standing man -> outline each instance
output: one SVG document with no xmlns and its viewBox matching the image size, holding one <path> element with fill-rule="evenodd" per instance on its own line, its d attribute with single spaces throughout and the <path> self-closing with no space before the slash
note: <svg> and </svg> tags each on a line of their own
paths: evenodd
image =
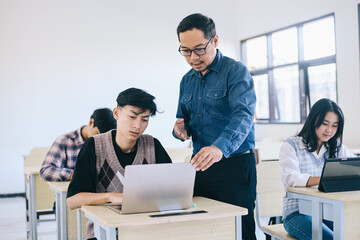
<svg viewBox="0 0 360 240">
<path fill-rule="evenodd" d="M 88 124 L 57 138 L 52 145 L 43 162 L 40 171 L 40 178 L 47 181 L 71 181 L 78 154 L 82 146 L 87 139 L 97 134 L 106 132 L 116 128 L 116 121 L 113 117 L 113 114 L 111 110 L 107 108 L 103 108 L 99 109 L 96 109 L 91 116 Z"/>
<path fill-rule="evenodd" d="M 182 79 L 180 86 L 179 102 L 173 134 L 177 138 L 183 141 L 192 138 L 194 151 L 191 162 L 197 170 L 194 191 L 194 196 L 202 196 L 247 208 L 249 214 L 242 217 L 242 226 L 243 240 L 256 239 L 255 232 L 255 225 L 253 213 L 256 194 L 256 164 L 254 154 L 252 150 L 255 146 L 254 137 L 254 115 L 256 100 L 253 81 L 248 70 L 243 64 L 225 56 L 217 49 L 219 39 L 215 29 L 215 22 L 210 18 L 199 13 L 186 16 L 178 25 L 177 33 L 180 44 L 179 51 L 192 68 Z"/>
</svg>

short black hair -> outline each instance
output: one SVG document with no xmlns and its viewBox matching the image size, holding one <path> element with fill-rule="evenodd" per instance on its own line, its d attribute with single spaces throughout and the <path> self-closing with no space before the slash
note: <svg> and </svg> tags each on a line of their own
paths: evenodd
<svg viewBox="0 0 360 240">
<path fill-rule="evenodd" d="M 324 143 L 325 147 L 328 149 L 330 158 L 334 158 L 336 153 L 339 149 L 341 145 L 343 132 L 344 122 L 344 116 L 342 111 L 336 103 L 329 99 L 323 98 L 316 102 L 312 107 L 303 127 L 298 136 L 301 136 L 305 145 L 310 152 L 316 151 L 318 144 L 316 133 L 316 129 L 320 127 L 323 122 L 325 117 L 328 112 L 333 112 L 337 115 L 339 120 L 338 123 L 338 128 L 336 133 L 328 142 Z M 339 140 L 340 146 L 338 143 Z"/>
<path fill-rule="evenodd" d="M 91 116 L 92 119 L 94 119 L 94 127 L 98 127 L 100 133 L 104 133 L 112 129 L 116 129 L 117 124 L 115 119 L 113 116 L 113 112 L 108 108 L 103 108 L 99 109 L 96 109 Z"/>
<path fill-rule="evenodd" d="M 179 24 L 177 28 L 177 32 L 178 38 L 180 41 L 179 34 L 181 33 L 195 28 L 200 30 L 203 31 L 205 39 L 209 39 L 215 36 L 216 34 L 216 30 L 214 21 L 210 18 L 206 16 L 199 13 L 194 13 L 184 18 Z"/>
<path fill-rule="evenodd" d="M 119 93 L 118 97 L 117 98 L 117 103 L 118 107 L 123 107 L 127 105 L 137 107 L 143 110 L 143 111 L 150 110 L 150 114 L 151 116 L 155 116 L 157 111 L 157 107 L 154 101 L 155 97 L 148 93 L 143 90 L 135 88 L 129 88 Z"/>
</svg>

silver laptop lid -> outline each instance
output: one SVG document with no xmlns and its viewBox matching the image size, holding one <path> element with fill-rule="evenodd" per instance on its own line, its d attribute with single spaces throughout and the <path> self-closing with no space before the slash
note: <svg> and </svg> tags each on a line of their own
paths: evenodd
<svg viewBox="0 0 360 240">
<path fill-rule="evenodd" d="M 122 213 L 134 213 L 182 209 L 191 208 L 195 176 L 195 168 L 189 163 L 172 163 L 170 164 L 133 165 L 126 166 L 124 183 L 123 196 Z"/>
</svg>

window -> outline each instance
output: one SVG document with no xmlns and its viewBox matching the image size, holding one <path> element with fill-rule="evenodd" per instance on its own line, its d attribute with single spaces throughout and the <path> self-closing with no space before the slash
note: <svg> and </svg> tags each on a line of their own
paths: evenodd
<svg viewBox="0 0 360 240">
<path fill-rule="evenodd" d="M 248 67 L 253 78 L 257 97 L 257 105 L 255 115 L 257 123 L 299 123 L 305 121 L 309 110 L 316 101 L 322 98 L 329 98 L 335 102 L 337 99 L 337 90 L 336 67 L 334 14 L 330 14 L 313 20 L 308 21 L 241 41 L 241 58 L 243 63 Z"/>
</svg>

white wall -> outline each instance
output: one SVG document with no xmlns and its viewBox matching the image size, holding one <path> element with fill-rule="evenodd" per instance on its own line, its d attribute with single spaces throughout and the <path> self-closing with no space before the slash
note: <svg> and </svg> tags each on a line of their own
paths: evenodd
<svg viewBox="0 0 360 240">
<path fill-rule="evenodd" d="M 220 47 L 226 55 L 236 56 L 236 36 L 233 32 L 236 27 L 236 0 L 222 0 L 223 5 L 219 6 L 217 1 L 192 1 L 188 0 L 178 1 L 128 1 L 108 0 L 104 1 L 88 0 L 66 0 L 58 1 L 36 0 L 32 1 L 20 0 L 0 0 L 0 108 L 1 112 L 0 125 L 0 183 L 0 194 L 24 192 L 23 155 L 27 155 L 32 147 L 41 146 L 50 146 L 57 136 L 75 129 L 87 123 L 93 110 L 100 107 L 115 107 L 117 94 L 129 87 L 138 87 L 146 90 L 155 96 L 158 106 L 163 113 L 151 119 L 147 132 L 158 138 L 165 147 L 180 147 L 188 145 L 174 139 L 171 134 L 176 112 L 179 82 L 181 78 L 190 68 L 181 55 L 177 52 L 178 44 L 176 28 L 181 19 L 194 12 L 201 12 L 212 17 L 216 22 L 220 39 Z"/>
<path fill-rule="evenodd" d="M 294 24 L 315 18 L 334 12 L 335 16 L 336 40 L 337 62 L 338 92 L 338 102 L 344 113 L 345 117 L 344 142 L 348 147 L 355 148 L 360 148 L 360 129 L 357 122 L 360 118 L 360 87 L 359 64 L 359 47 L 357 5 L 360 1 L 358 0 L 347 0 L 343 1 L 335 0 L 305 0 L 299 1 L 277 0 L 260 0 L 252 1 L 242 0 L 238 2 L 237 20 L 238 24 L 237 33 L 238 39 L 244 39 L 262 34 Z M 256 124 L 256 139 L 260 140 L 265 137 L 280 137 L 285 138 L 291 135 L 294 135 L 301 129 L 302 125 L 278 124 Z"/>
<path fill-rule="evenodd" d="M 353 0 L 340 1 L 336 0 L 307 0 L 299 1 L 271 0 L 242 1 L 232 0 L 167 1 L 69 0 L 58 1 L 36 0 L 0 0 L 0 150 L 0 194 L 24 192 L 23 173 L 23 155 L 28 154 L 31 148 L 37 146 L 49 146 L 57 136 L 86 124 L 93 110 L 100 107 L 115 107 L 117 93 L 131 86 L 145 89 L 156 97 L 159 108 L 164 112 L 151 120 L 147 133 L 155 135 L 167 147 L 181 147 L 187 145 L 172 138 L 171 131 L 175 118 L 180 78 L 190 68 L 177 51 L 178 46 L 176 27 L 183 17 L 194 12 L 202 12 L 215 20 L 220 38 L 219 49 L 226 55 L 239 59 L 239 40 L 320 16 L 335 11 L 336 26 L 339 102 L 346 115 L 345 144 L 358 148 L 360 131 L 356 124 L 360 118 L 359 97 L 359 51 L 357 17 L 357 1 Z M 300 126 L 296 125 L 256 125 L 256 139 L 271 136 L 287 137 L 294 134 Z"/>
</svg>

